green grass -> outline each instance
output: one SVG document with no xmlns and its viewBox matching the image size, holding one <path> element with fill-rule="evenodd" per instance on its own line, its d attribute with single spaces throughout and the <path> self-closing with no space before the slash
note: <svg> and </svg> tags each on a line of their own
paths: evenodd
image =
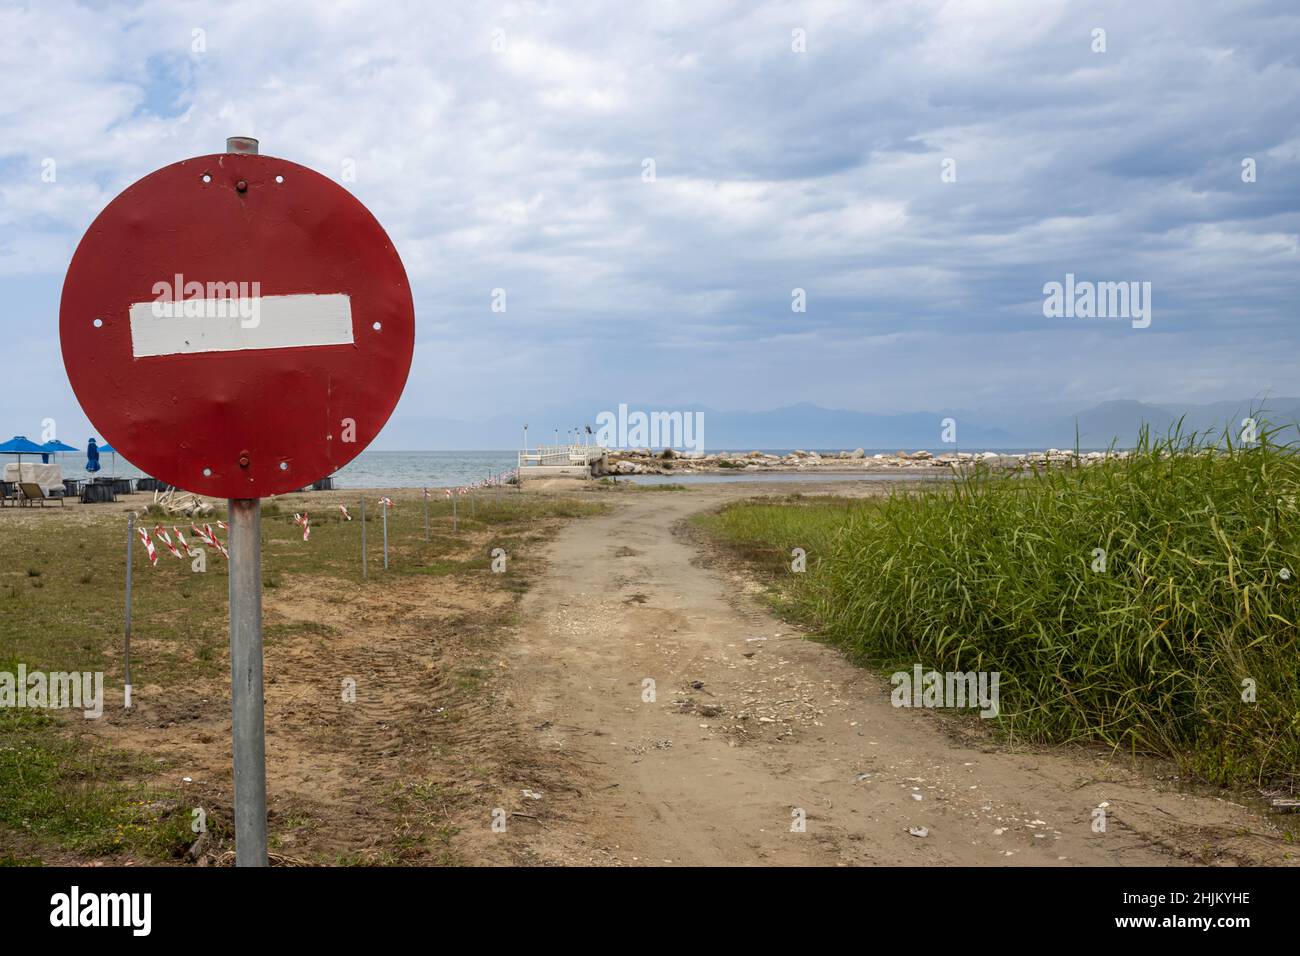
<svg viewBox="0 0 1300 956">
<path fill-rule="evenodd" d="M 793 494 L 734 505 L 718 513 L 702 516 L 699 522 L 725 538 L 753 559 L 788 567 L 791 550 L 797 547 L 821 553 L 849 520 L 876 505 L 856 499 Z"/>
<path fill-rule="evenodd" d="M 50 530 L 15 528 L 0 520 L 0 653 L 25 662 L 30 670 L 105 670 L 108 684 L 120 685 L 126 516 L 117 513 L 73 528 L 55 522 L 68 516 L 51 514 Z M 370 581 L 383 576 L 477 573 L 489 567 L 491 547 L 506 546 L 513 569 L 528 556 L 518 533 L 547 518 L 575 518 L 603 512 L 603 505 L 564 498 L 534 498 L 501 490 L 476 494 L 472 517 L 466 498 L 458 500 L 458 531 L 451 531 L 451 504 L 445 499 L 430 501 L 430 541 L 425 543 L 423 502 L 404 498 L 388 513 L 390 571 L 383 571 L 383 521 L 376 495 L 367 495 L 367 546 Z M 204 574 L 192 572 L 190 560 L 177 560 L 159 543 L 157 565 L 151 567 L 139 539 L 133 546 L 133 630 L 141 648 L 132 663 L 135 684 L 163 684 L 192 675 L 217 676 L 224 668 L 222 653 L 227 641 L 227 559 L 209 551 Z M 263 581 L 267 596 L 303 577 L 330 579 L 334 587 L 362 587 L 360 500 L 347 502 L 353 521 L 346 521 L 335 506 L 323 507 L 304 494 L 296 503 L 268 502 L 262 507 Z M 144 526 L 179 527 L 192 547 L 200 544 L 185 518 L 139 518 Z M 291 516 L 300 508 L 310 515 L 311 539 L 306 543 Z M 469 535 L 489 531 L 493 539 L 471 555 L 464 554 Z M 228 538 L 213 515 L 196 522 L 211 524 L 223 544 Z M 148 496 L 139 496 L 143 512 Z"/>
<path fill-rule="evenodd" d="M 1273 434 L 1249 449 L 1179 436 L 1155 442 L 1145 435 L 1130 458 L 1018 477 L 975 474 L 948 487 L 867 500 L 790 499 L 777 504 L 743 503 L 701 520 L 708 528 L 781 576 L 785 607 L 861 663 L 887 668 L 1001 672 L 1001 729 L 1012 736 L 1041 741 L 1098 741 L 1129 750 L 1172 757 L 1209 781 L 1237 784 L 1296 783 L 1300 756 L 1300 459 Z M 809 553 L 806 574 L 788 574 L 794 546 Z M 1254 681 L 1255 702 L 1242 700 L 1246 681 Z M 1105 550 L 1105 570 L 1099 569 L 1097 549 Z"/>
<path fill-rule="evenodd" d="M 475 524 L 491 525 L 522 522 L 546 517 L 575 518 L 591 516 L 604 513 L 607 509 L 602 504 L 581 501 L 576 499 L 516 497 L 507 493 L 498 494 L 494 497 L 491 492 L 485 498 L 475 501 L 472 515 L 467 516 L 471 527 Z M 467 520 L 466 509 L 462 504 L 459 513 L 462 521 Z M 449 509 L 444 506 L 443 515 L 449 514 Z"/>
<path fill-rule="evenodd" d="M 0 709 L 0 825 L 38 841 L 55 843 L 68 849 L 94 856 L 127 853 L 150 858 L 177 858 L 197 838 L 190 830 L 192 808 L 183 805 L 175 793 L 134 786 L 128 779 L 155 770 L 143 756 L 102 748 L 85 749 L 53 732 L 54 718 L 44 712 Z M 24 858 L 13 863 L 31 865 L 38 858 Z M 209 816 L 209 829 L 215 824 Z"/>
<path fill-rule="evenodd" d="M 644 492 L 673 491 L 686 491 L 688 486 L 677 483 L 644 483 L 632 481 L 625 476 L 619 478 L 610 476 L 598 479 L 593 483 L 597 488 L 604 489 L 616 488 L 621 491 L 637 493 Z"/>
<path fill-rule="evenodd" d="M 366 496 L 369 581 L 362 581 L 359 500 L 347 502 L 353 521 L 309 495 L 265 503 L 262 509 L 263 577 L 268 602 L 280 591 L 306 580 L 344 601 L 358 589 L 408 577 L 476 574 L 491 585 L 511 593 L 522 590 L 543 522 L 604 512 L 604 506 L 563 498 L 536 498 L 503 491 L 478 493 L 471 508 L 466 498 L 458 500 L 458 530 L 451 530 L 451 505 L 444 497 L 429 504 L 430 540 L 424 541 L 424 507 L 420 498 L 400 498 L 388 516 L 390 571 L 382 569 L 382 517 L 375 494 Z M 37 711 L 0 709 L 0 846 L 7 830 L 28 836 L 36 846 L 52 845 L 93 856 L 130 852 L 146 858 L 174 858 L 193 841 L 188 807 L 142 783 L 159 770 L 152 760 L 118 752 L 76 738 L 77 718 Z M 0 515 L 0 670 L 15 671 L 19 660 L 31 671 L 105 671 L 105 706 L 118 706 L 121 700 L 124 560 L 127 531 L 126 514 L 85 512 L 49 513 L 50 522 L 17 528 Z M 138 537 L 133 545 L 133 682 L 138 686 L 156 685 L 169 692 L 198 678 L 227 675 L 227 560 L 209 551 L 206 573 L 193 573 L 190 560 L 177 560 L 159 543 L 157 566 L 151 566 Z M 268 646 L 303 632 L 327 639 L 337 629 L 326 621 L 292 622 L 269 615 L 263 626 Z M 141 525 L 179 526 L 192 546 L 199 545 L 187 519 L 140 516 Z M 490 573 L 491 548 L 507 549 L 512 575 Z M 305 508 L 311 513 L 311 539 L 306 543 L 291 514 Z M 0 866 L 28 860 L 29 852 L 0 849 Z M 197 521 L 217 527 L 215 514 Z M 149 497 L 139 496 L 143 513 Z"/>
</svg>

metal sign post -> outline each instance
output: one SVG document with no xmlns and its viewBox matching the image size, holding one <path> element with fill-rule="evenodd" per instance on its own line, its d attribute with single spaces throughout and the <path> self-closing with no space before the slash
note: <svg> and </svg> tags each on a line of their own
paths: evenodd
<svg viewBox="0 0 1300 956">
<path fill-rule="evenodd" d="M 229 499 L 229 582 L 233 757 L 236 866 L 267 866 L 266 786 L 263 695 L 263 664 L 260 499 Z"/>
<path fill-rule="evenodd" d="M 130 653 L 132 598 L 133 542 L 135 535 L 135 512 L 130 512 L 128 518 L 128 526 L 125 583 L 125 622 L 124 645 L 124 707 L 129 710 L 132 705 L 132 685 L 130 661 Z"/>
<path fill-rule="evenodd" d="M 268 866 L 265 765 L 260 498 L 228 499 L 229 530 L 229 630 L 231 658 L 232 734 L 236 866 Z M 227 140 L 227 153 L 258 154 L 258 140 L 233 136 Z"/>
</svg>

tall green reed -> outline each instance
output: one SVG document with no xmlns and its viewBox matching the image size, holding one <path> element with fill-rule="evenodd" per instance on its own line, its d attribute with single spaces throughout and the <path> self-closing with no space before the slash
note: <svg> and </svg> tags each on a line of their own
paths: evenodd
<svg viewBox="0 0 1300 956">
<path fill-rule="evenodd" d="M 1001 673 L 1000 724 L 1012 736 L 1041 741 L 1099 741 L 1133 751 L 1171 756 L 1208 779 L 1226 783 L 1295 781 L 1300 772 L 1300 460 L 1277 430 L 1261 424 L 1258 443 L 1243 446 L 1231 436 L 1172 435 L 1157 439 L 1144 429 L 1136 448 L 1122 457 L 1011 476 L 972 471 L 947 488 L 898 493 L 877 501 L 739 506 L 717 517 L 716 528 L 753 549 L 807 548 L 808 573 L 790 577 L 794 607 L 853 658 L 873 665 Z"/>
</svg>

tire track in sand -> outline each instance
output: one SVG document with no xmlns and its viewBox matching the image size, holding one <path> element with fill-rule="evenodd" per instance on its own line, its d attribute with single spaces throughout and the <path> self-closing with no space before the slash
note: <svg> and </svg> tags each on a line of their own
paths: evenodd
<svg viewBox="0 0 1300 956">
<path fill-rule="evenodd" d="M 560 863 L 740 865 L 1173 865 L 1196 862 L 1295 862 L 1293 856 L 1264 817 L 1224 799 L 1175 791 L 1132 762 L 1083 748 L 1010 749 L 986 740 L 954 740 L 952 723 L 929 713 L 893 709 L 886 680 L 847 664 L 835 650 L 805 639 L 756 603 L 745 575 L 700 559 L 700 545 L 672 528 L 690 514 L 754 492 L 733 485 L 691 491 L 610 495 L 617 503 L 610 514 L 572 523 L 547 547 L 548 571 L 523 600 L 509 691 L 523 741 L 578 769 L 570 790 L 547 793 L 534 809 L 540 825 L 514 827 L 506 838 L 517 861 Z M 1092 832 L 1092 809 L 1108 802 L 1108 832 Z M 790 831 L 797 808 L 806 814 L 805 832 Z M 655 702 L 642 701 L 645 680 L 654 680 Z M 860 482 L 846 493 L 874 493 Z"/>
</svg>

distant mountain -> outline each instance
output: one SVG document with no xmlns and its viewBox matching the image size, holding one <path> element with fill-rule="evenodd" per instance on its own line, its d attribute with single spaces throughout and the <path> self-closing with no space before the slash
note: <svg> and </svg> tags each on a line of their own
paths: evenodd
<svg viewBox="0 0 1300 956">
<path fill-rule="evenodd" d="M 1079 445 L 1084 447 L 1107 446 L 1114 442 L 1124 446 L 1135 441 L 1143 424 L 1148 424 L 1154 433 L 1166 434 L 1178 417 L 1177 413 L 1163 407 L 1130 400 L 1120 400 L 1103 403 L 1056 422 L 1044 436 L 1051 435 L 1056 442 L 1064 442 L 1068 448 L 1075 444 L 1076 426 Z"/>
<path fill-rule="evenodd" d="M 1182 419 L 1183 432 L 1220 432 L 1228 423 L 1238 430 L 1241 420 L 1261 408 L 1258 400 L 1227 401 L 1201 405 L 1147 403 L 1123 400 L 1106 402 L 1066 415 L 1062 409 L 977 411 L 949 409 L 895 413 L 882 413 L 829 409 L 808 402 L 764 411 L 721 411 L 703 406 L 671 406 L 653 403 L 628 403 L 628 411 L 703 413 L 705 450 L 791 449 L 828 450 L 863 448 L 902 450 L 950 448 L 942 440 L 945 419 L 955 419 L 958 449 L 1075 447 L 1076 427 L 1081 448 L 1131 445 L 1145 422 L 1157 434 L 1166 434 Z M 393 450 L 438 449 L 478 450 L 521 448 L 524 423 L 529 424 L 529 444 L 551 443 L 566 440 L 569 430 L 596 425 L 602 409 L 617 414 L 618 404 L 535 409 L 516 415 L 500 415 L 481 422 L 398 416 L 385 428 L 376 447 Z M 1267 399 L 1265 419 L 1294 427 L 1300 419 L 1300 398 Z"/>
<path fill-rule="evenodd" d="M 1221 402 L 1202 405 L 1175 404 L 1171 405 L 1155 405 L 1132 401 L 1113 401 L 1100 404 L 1056 423 L 1047 433 L 1068 444 L 1074 443 L 1074 426 L 1077 421 L 1080 444 L 1085 447 L 1107 445 L 1114 441 L 1121 446 L 1133 444 L 1143 424 L 1148 425 L 1154 436 L 1168 435 L 1176 426 L 1184 434 L 1197 433 L 1218 435 L 1229 426 L 1234 434 L 1240 430 L 1243 418 L 1267 419 L 1275 425 L 1294 425 L 1300 418 L 1300 398 L 1277 398 L 1262 402 L 1249 400 Z"/>
</svg>

